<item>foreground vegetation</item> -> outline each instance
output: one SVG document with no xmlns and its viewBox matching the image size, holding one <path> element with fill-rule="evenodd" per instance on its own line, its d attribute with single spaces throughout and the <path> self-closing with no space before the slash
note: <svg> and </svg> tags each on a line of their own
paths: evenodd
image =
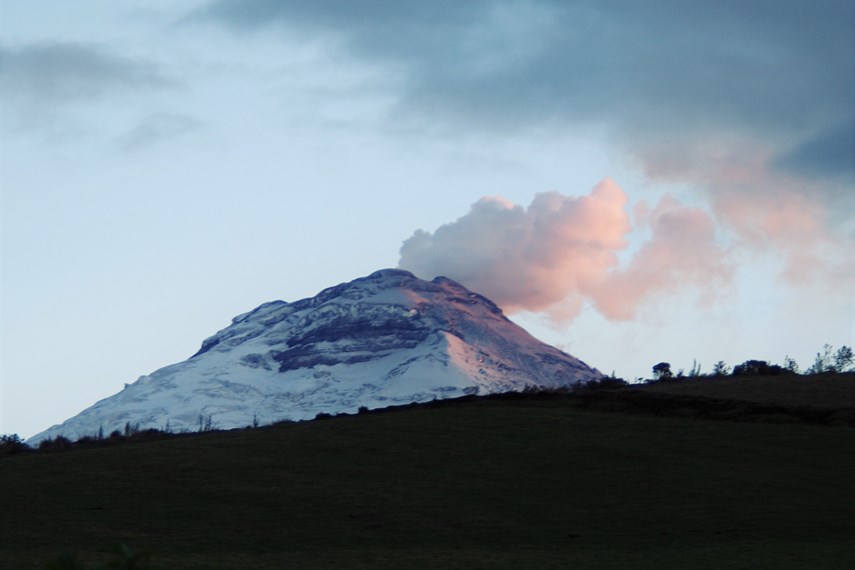
<svg viewBox="0 0 855 570">
<path fill-rule="evenodd" d="M 639 377 L 636 383 L 678 380 L 686 378 L 710 377 L 717 378 L 728 376 L 763 376 L 796 375 L 802 374 L 799 364 L 790 356 L 786 356 L 782 364 L 775 364 L 765 360 L 751 359 L 731 368 L 725 361 L 719 361 L 714 364 L 711 373 L 705 374 L 701 373 L 701 365 L 695 360 L 692 367 L 688 373 L 683 369 L 679 369 L 675 375 L 671 369 L 671 364 L 667 362 L 660 362 L 652 367 L 653 377 L 647 381 Z M 824 374 L 841 374 L 849 372 L 855 372 L 855 353 L 852 348 L 844 345 L 835 350 L 831 344 L 825 344 L 820 352 L 816 353 L 813 363 L 804 371 L 804 375 L 809 376 Z"/>
<path fill-rule="evenodd" d="M 41 568 L 59 556 L 90 565 L 110 563 L 112 544 L 126 544 L 135 552 L 150 553 L 151 568 L 174 569 L 229 568 L 711 568 L 849 568 L 855 557 L 855 503 L 850 499 L 855 472 L 855 428 L 778 422 L 778 416 L 758 414 L 749 422 L 703 420 L 706 404 L 727 399 L 658 393 L 666 385 L 702 384 L 688 381 L 607 390 L 596 387 L 573 394 L 520 394 L 484 399 L 470 398 L 396 410 L 261 428 L 149 439 L 129 437 L 123 445 L 78 446 L 58 453 L 22 453 L 0 459 L 3 515 L 0 519 L 0 568 Z M 797 377 L 800 382 L 820 382 L 820 378 Z M 748 401 L 731 399 L 736 410 Z"/>
</svg>

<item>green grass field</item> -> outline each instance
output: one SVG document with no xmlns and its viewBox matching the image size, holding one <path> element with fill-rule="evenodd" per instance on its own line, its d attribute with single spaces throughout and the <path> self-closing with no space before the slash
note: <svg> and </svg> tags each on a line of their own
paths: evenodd
<svg viewBox="0 0 855 570">
<path fill-rule="evenodd" d="M 75 552 L 88 563 L 103 561 L 110 546 L 119 543 L 150 552 L 154 569 L 243 568 L 488 568 L 823 569 L 855 567 L 855 429 L 848 427 L 735 422 L 585 410 L 572 398 L 531 398 L 482 400 L 240 431 L 222 432 L 66 452 L 18 455 L 0 459 L 2 502 L 0 568 L 40 568 L 61 553 Z"/>
</svg>

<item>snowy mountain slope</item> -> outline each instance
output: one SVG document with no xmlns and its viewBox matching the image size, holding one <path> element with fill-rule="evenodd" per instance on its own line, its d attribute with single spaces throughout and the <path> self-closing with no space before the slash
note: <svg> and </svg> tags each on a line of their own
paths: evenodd
<svg viewBox="0 0 855 570">
<path fill-rule="evenodd" d="M 212 427 L 223 429 L 277 421 L 310 419 L 319 413 L 356 412 L 361 405 L 370 408 L 472 394 L 483 394 L 523 389 L 527 386 L 560 387 L 603 376 L 581 361 L 539 341 L 503 316 L 502 311 L 487 299 L 446 278 L 422 281 L 407 271 L 388 269 L 321 291 L 317 296 L 290 303 L 275 300 L 233 319 L 232 324 L 204 341 L 200 350 L 188 360 L 157 370 L 69 419 L 29 439 L 30 444 L 59 434 L 71 439 L 123 429 L 127 422 L 145 428 L 195 431 L 210 420 Z"/>
</svg>

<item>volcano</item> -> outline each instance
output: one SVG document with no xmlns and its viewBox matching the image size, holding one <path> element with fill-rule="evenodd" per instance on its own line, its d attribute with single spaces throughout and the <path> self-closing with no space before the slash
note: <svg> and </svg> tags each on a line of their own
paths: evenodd
<svg viewBox="0 0 855 570">
<path fill-rule="evenodd" d="M 204 341 L 199 351 L 189 359 L 160 369 L 129 384 L 121 392 L 101 400 L 79 414 L 32 437 L 30 443 L 61 435 L 70 439 L 121 430 L 129 425 L 141 429 L 155 428 L 181 432 L 208 428 L 225 429 L 272 423 L 277 421 L 313 419 L 319 413 L 335 414 L 466 395 L 517 391 L 532 387 L 560 388 L 603 377 L 601 373 L 578 359 L 540 341 L 506 318 L 492 301 L 443 276 L 426 282 L 403 270 L 387 269 L 323 290 L 316 296 L 294 302 L 272 301 L 234 318 L 231 324 Z"/>
</svg>

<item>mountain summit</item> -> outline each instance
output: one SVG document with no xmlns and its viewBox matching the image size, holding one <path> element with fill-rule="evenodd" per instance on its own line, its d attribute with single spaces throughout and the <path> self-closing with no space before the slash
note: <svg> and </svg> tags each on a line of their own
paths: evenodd
<svg viewBox="0 0 855 570">
<path fill-rule="evenodd" d="M 123 428 L 127 424 L 147 428 L 195 431 L 204 425 L 222 429 L 279 421 L 311 419 L 319 413 L 355 412 L 361 407 L 373 408 L 442 398 L 520 390 L 530 386 L 557 388 L 603 376 L 579 360 L 536 339 L 508 319 L 492 301 L 443 276 L 426 282 L 403 270 L 386 269 L 321 291 L 317 296 L 293 302 L 273 301 L 234 318 L 230 325 L 204 341 L 199 351 L 186 361 L 159 369 L 67 420 L 29 439 L 30 443 L 61 435 L 72 439 Z"/>
</svg>

